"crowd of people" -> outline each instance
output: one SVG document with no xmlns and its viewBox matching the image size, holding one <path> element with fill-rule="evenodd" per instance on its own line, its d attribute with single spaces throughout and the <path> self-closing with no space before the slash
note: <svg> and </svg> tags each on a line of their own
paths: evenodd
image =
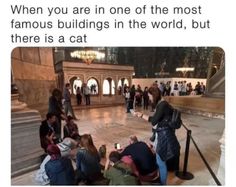
<svg viewBox="0 0 236 187">
<path fill-rule="evenodd" d="M 172 94 L 173 95 L 181 96 L 190 95 L 203 95 L 205 93 L 206 87 L 203 83 L 204 82 L 197 82 L 197 83 L 194 88 L 191 83 L 192 82 L 187 83 L 186 81 L 181 81 L 177 82 L 177 80 L 174 84 L 174 90 Z"/>
<path fill-rule="evenodd" d="M 96 85 L 92 85 L 89 89 L 89 86 L 85 83 L 84 82 L 80 88 L 79 86 L 74 88 L 76 88 L 76 93 L 77 105 L 81 105 L 82 104 L 82 100 L 84 97 L 84 102 L 86 105 L 90 105 L 90 94 L 94 94 L 97 93 L 96 89 Z"/>
<path fill-rule="evenodd" d="M 49 109 L 45 120 L 43 120 L 39 130 L 40 140 L 41 146 L 45 153 L 45 157 L 42 162 L 40 168 L 36 174 L 35 179 L 38 184 L 45 185 L 88 185 L 97 184 L 98 181 L 103 181 L 103 184 L 116 185 L 139 185 L 145 182 L 166 185 L 167 181 L 168 171 L 167 162 L 173 158 L 178 161 L 180 153 L 180 146 L 174 131 L 167 123 L 163 123 L 163 120 L 170 119 L 173 112 L 172 108 L 162 97 L 163 94 L 155 82 L 150 88 L 145 88 L 143 93 L 139 85 L 137 91 L 133 85 L 131 88 L 126 87 L 125 95 L 127 106 L 127 113 L 132 109 L 131 103 L 136 101 L 138 106 L 143 102 L 139 100 L 142 96 L 145 104 L 144 109 L 148 106 L 151 97 L 154 113 L 151 117 L 140 112 L 132 112 L 133 116 L 148 121 L 153 127 L 153 131 L 152 144 L 141 141 L 134 135 L 129 137 L 129 144 L 122 149 L 118 147 L 110 152 L 106 159 L 106 146 L 104 145 L 97 149 L 93 141 L 92 135 L 88 134 L 81 135 L 77 124 L 75 123 L 76 117 L 71 106 L 71 98 L 69 90 L 70 85 L 66 84 L 62 94 L 58 89 L 53 90 L 52 95 L 49 99 Z M 67 121 L 63 128 L 64 137 L 61 137 L 61 120 Z M 61 101 L 63 97 L 64 101 L 64 109 Z M 102 162 L 105 158 L 106 162 Z M 178 170 L 178 166 L 174 169 Z"/>
<path fill-rule="evenodd" d="M 130 113 L 130 109 L 143 106 L 143 110 L 148 110 L 148 107 L 151 106 L 151 111 L 153 112 L 155 108 L 157 103 L 155 99 L 156 97 L 151 94 L 153 88 L 158 88 L 160 92 L 161 96 L 177 96 L 198 95 L 203 95 L 205 92 L 206 87 L 205 86 L 202 82 L 197 82 L 194 89 L 193 88 L 190 82 L 188 84 L 186 81 L 182 81 L 176 82 L 174 84 L 173 91 L 171 87 L 171 82 L 169 81 L 165 83 L 161 81 L 159 85 L 157 80 L 149 87 L 145 87 L 143 91 L 141 87 L 142 86 L 138 85 L 137 84 L 137 89 L 135 85 L 131 85 L 133 86 L 129 87 L 126 85 L 124 85 L 123 94 L 127 108 L 127 113 Z"/>
</svg>

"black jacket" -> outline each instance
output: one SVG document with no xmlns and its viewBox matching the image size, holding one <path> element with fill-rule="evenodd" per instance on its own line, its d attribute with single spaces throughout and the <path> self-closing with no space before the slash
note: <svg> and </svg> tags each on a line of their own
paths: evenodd
<svg viewBox="0 0 236 187">
<path fill-rule="evenodd" d="M 54 133 L 54 129 L 51 129 L 48 125 L 47 120 L 43 120 L 39 130 L 39 133 L 41 146 L 45 151 L 46 153 L 47 146 L 51 143 L 47 140 L 46 136 L 48 135 L 50 136 L 53 131 Z"/>
<path fill-rule="evenodd" d="M 163 161 L 169 160 L 171 158 L 180 154 L 180 147 L 179 143 L 175 134 L 175 130 L 174 130 L 164 123 L 163 122 L 164 119 L 169 119 L 172 115 L 173 110 L 171 106 L 165 101 L 162 101 L 157 104 L 155 114 L 151 117 L 149 117 L 149 121 L 153 126 L 157 125 L 157 129 L 156 130 L 158 137 L 156 149 L 156 153 L 160 156 Z"/>
</svg>

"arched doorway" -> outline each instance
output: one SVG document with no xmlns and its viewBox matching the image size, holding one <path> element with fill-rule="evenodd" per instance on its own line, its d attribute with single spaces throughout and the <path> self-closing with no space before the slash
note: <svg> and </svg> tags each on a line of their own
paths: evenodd
<svg viewBox="0 0 236 187">
<path fill-rule="evenodd" d="M 115 95 L 115 83 L 113 79 L 111 78 L 106 78 L 103 82 L 103 95 Z"/>
<path fill-rule="evenodd" d="M 88 78 L 87 85 L 88 86 L 90 90 L 90 94 L 93 95 L 98 95 L 99 93 L 99 87 L 97 79 L 96 79 L 93 77 L 92 76 L 89 80 Z"/>
<path fill-rule="evenodd" d="M 72 94 L 76 95 L 76 91 L 79 86 L 80 90 L 82 86 L 82 80 L 78 77 L 74 78 L 74 77 L 70 79 L 70 83 L 72 86 Z M 71 80 L 72 79 L 74 80 Z"/>
<path fill-rule="evenodd" d="M 124 88 L 128 86 L 129 86 L 129 82 L 128 79 L 124 78 L 121 78 L 118 82 L 117 88 L 118 90 L 118 94 L 120 95 L 124 93 Z"/>
</svg>

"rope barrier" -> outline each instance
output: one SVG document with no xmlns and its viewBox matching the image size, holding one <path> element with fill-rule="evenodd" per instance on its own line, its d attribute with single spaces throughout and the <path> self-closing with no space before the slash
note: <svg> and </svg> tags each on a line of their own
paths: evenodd
<svg viewBox="0 0 236 187">
<path fill-rule="evenodd" d="M 187 131 L 187 135 L 185 151 L 184 162 L 183 171 L 178 171 L 176 172 L 176 176 L 182 179 L 186 180 L 190 180 L 194 178 L 193 174 L 192 174 L 189 172 L 187 172 L 188 160 L 189 152 L 190 142 L 191 139 L 200 156 L 207 168 L 214 180 L 218 186 L 221 186 L 221 184 L 220 182 L 209 165 L 205 158 L 201 152 L 199 148 L 193 138 L 191 134 L 192 131 L 187 128 L 183 123 L 182 125 L 185 129 Z"/>
</svg>

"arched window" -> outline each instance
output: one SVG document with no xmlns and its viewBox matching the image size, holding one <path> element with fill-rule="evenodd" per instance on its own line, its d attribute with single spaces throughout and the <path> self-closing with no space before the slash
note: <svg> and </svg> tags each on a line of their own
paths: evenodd
<svg viewBox="0 0 236 187">
<path fill-rule="evenodd" d="M 121 80 L 119 80 L 117 88 L 118 94 L 119 95 L 120 95 L 124 92 L 121 91 L 123 90 L 122 87 Z"/>
<path fill-rule="evenodd" d="M 73 88 L 72 86 L 73 94 L 77 95 L 76 94 L 76 91 L 79 86 L 81 90 L 82 84 L 82 80 L 79 78 L 78 78 L 74 80 L 73 83 Z"/>
<path fill-rule="evenodd" d="M 114 95 L 115 95 L 115 85 L 114 80 L 111 80 L 111 94 Z"/>
<path fill-rule="evenodd" d="M 108 78 L 104 80 L 103 83 L 103 94 L 106 95 L 115 95 L 115 84 L 114 80 L 110 79 L 112 78 Z"/>
<path fill-rule="evenodd" d="M 94 78 L 90 78 L 87 82 L 87 86 L 88 86 L 90 90 L 90 94 L 93 95 L 98 95 L 99 89 L 98 85 L 98 81 Z"/>
<path fill-rule="evenodd" d="M 125 86 L 129 86 L 129 83 L 127 79 L 125 78 L 123 78 L 119 80 L 118 83 L 117 87 L 118 91 L 119 96 L 120 95 L 124 93 L 124 88 Z"/>
<path fill-rule="evenodd" d="M 109 95 L 110 93 L 110 85 L 108 80 L 106 78 L 103 83 L 103 94 L 105 95 Z"/>
<path fill-rule="evenodd" d="M 129 86 L 129 83 L 127 79 L 125 77 L 124 81 L 124 85 Z"/>
</svg>

